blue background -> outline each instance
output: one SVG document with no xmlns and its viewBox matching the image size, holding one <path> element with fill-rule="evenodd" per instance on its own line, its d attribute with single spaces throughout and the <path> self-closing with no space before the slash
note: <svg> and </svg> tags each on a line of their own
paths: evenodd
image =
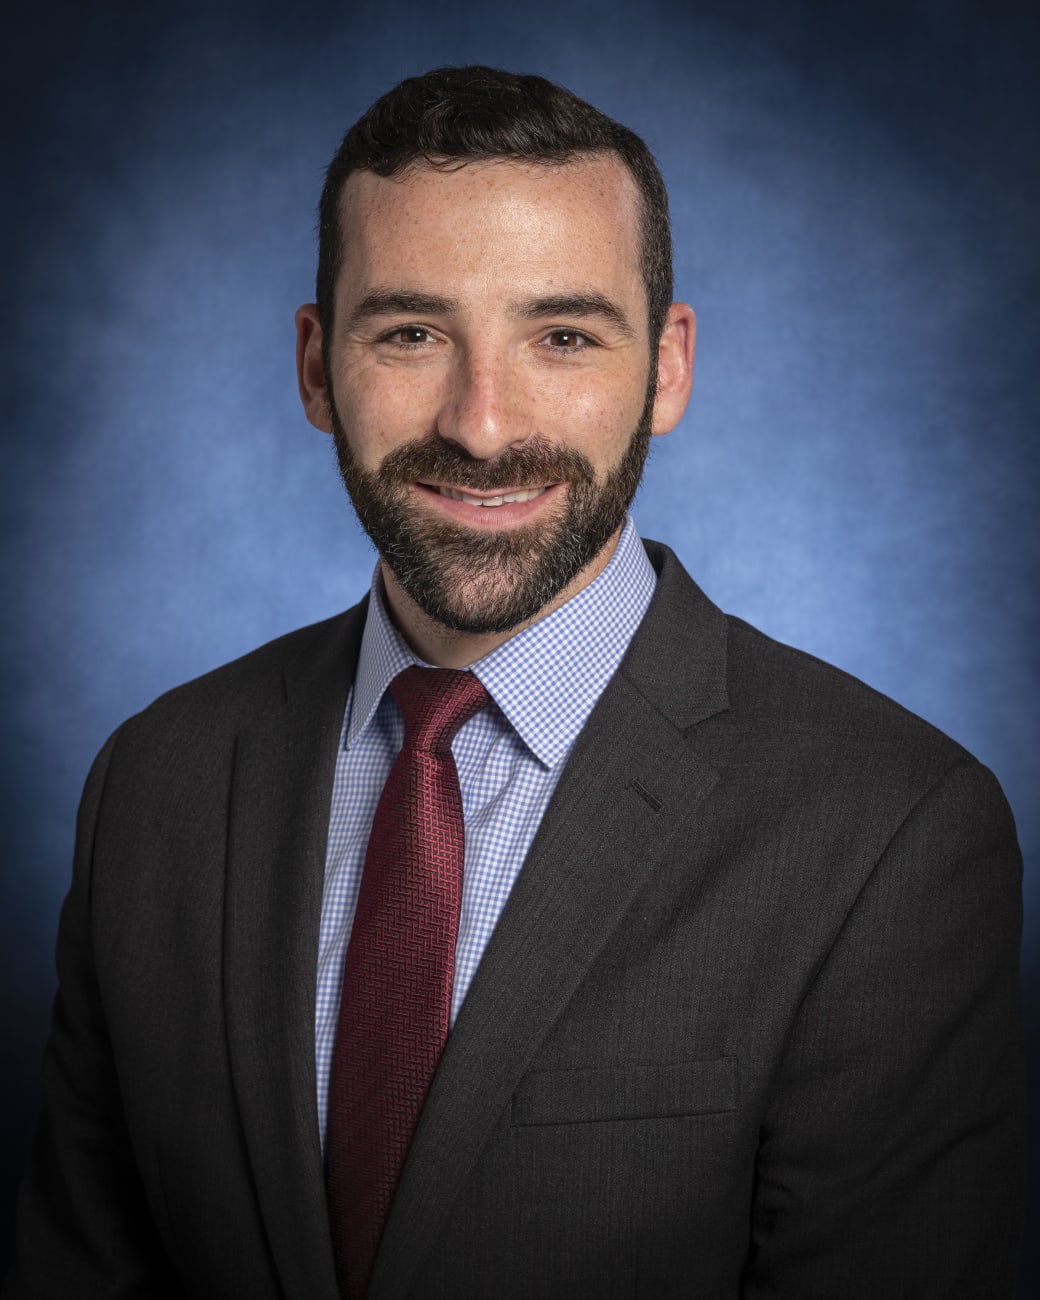
<svg viewBox="0 0 1040 1300">
<path fill-rule="evenodd" d="M 700 341 L 693 406 L 677 432 L 658 443 L 636 509 L 642 531 L 670 543 L 715 601 L 773 634 L 841 665 L 935 722 L 992 765 L 1015 807 L 1027 863 L 1025 973 L 1031 1051 L 1038 1051 L 1038 838 L 1037 369 L 1040 362 L 1040 26 L 1036 4 L 991 3 L 612 3 L 436 4 L 75 4 L 59 0 L 8 25 L 11 144 L 2 246 L 10 264 L 5 318 L 2 537 L 8 584 L 0 659 L 4 747 L 0 958 L 4 1001 L 1 1217 L 4 1225 L 38 1102 L 37 1075 L 52 989 L 53 928 L 67 882 L 75 805 L 88 762 L 114 725 L 162 691 L 281 632 L 351 604 L 368 583 L 373 557 L 340 491 L 329 442 L 304 422 L 294 387 L 292 310 L 313 296 L 314 210 L 324 168 L 347 124 L 397 79 L 440 63 L 482 61 L 541 73 L 566 84 L 642 134 L 657 153 L 672 195 L 678 293 L 698 309 Z M 1040 1262 L 1027 1252 L 1025 1277 L 1040 1287 Z"/>
</svg>

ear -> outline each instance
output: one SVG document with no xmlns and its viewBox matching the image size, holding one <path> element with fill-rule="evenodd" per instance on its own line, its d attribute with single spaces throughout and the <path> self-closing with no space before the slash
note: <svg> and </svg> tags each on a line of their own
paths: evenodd
<svg viewBox="0 0 1040 1300">
<path fill-rule="evenodd" d="M 686 409 L 692 389 L 696 331 L 696 318 L 692 308 L 685 303 L 673 303 L 667 315 L 658 350 L 658 380 L 652 422 L 653 435 L 663 435 L 675 428 Z"/>
<path fill-rule="evenodd" d="M 296 359 L 299 390 L 306 417 L 313 426 L 325 433 L 332 433 L 329 398 L 322 356 L 322 331 L 315 303 L 309 303 L 300 307 L 295 314 L 295 321 L 297 334 Z"/>
</svg>

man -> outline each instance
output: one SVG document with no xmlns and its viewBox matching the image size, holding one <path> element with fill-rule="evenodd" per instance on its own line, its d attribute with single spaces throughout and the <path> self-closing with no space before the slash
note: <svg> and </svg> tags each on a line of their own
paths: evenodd
<svg viewBox="0 0 1040 1300">
<path fill-rule="evenodd" d="M 1016 999 L 1020 866 L 1011 818 L 993 778 L 954 743 L 859 683 L 722 615 L 661 545 L 640 543 L 626 515 L 651 438 L 676 426 L 691 392 L 694 314 L 672 300 L 665 189 L 642 141 L 546 81 L 480 69 L 444 69 L 397 86 L 351 129 L 329 170 L 321 205 L 318 301 L 297 313 L 299 385 L 308 419 L 334 438 L 347 490 L 380 555 L 370 598 L 341 617 L 291 635 L 164 697 L 120 729 L 99 756 L 83 795 L 74 882 L 63 915 L 43 1121 L 22 1198 L 19 1254 L 5 1296 L 410 1297 L 971 1297 L 1011 1295 L 1021 1210 L 1022 1082 Z"/>
</svg>

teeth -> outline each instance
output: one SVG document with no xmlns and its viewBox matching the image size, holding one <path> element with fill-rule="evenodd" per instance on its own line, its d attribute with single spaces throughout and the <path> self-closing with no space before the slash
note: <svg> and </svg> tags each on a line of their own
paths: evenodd
<svg viewBox="0 0 1040 1300">
<path fill-rule="evenodd" d="M 547 489 L 543 487 L 522 490 L 488 498 L 481 498 L 469 495 L 460 490 L 442 487 L 438 487 L 440 494 L 455 500 L 461 501 L 472 506 L 487 508 L 500 506 L 507 503 L 517 503 L 529 501 L 542 494 Z"/>
</svg>

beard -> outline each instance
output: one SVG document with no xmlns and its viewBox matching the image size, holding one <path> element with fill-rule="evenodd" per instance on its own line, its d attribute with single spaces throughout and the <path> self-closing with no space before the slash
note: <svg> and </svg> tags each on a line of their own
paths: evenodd
<svg viewBox="0 0 1040 1300">
<path fill-rule="evenodd" d="M 503 633 L 536 617 L 594 559 L 622 525 L 640 482 L 650 445 L 656 369 L 652 369 L 643 411 L 619 463 L 599 484 L 589 458 L 574 449 L 556 446 L 536 436 L 490 460 L 475 459 L 459 446 L 434 435 L 404 444 L 388 454 L 374 472 L 362 468 L 355 458 L 330 395 L 331 420 L 341 476 L 363 528 L 405 592 L 432 619 L 447 628 L 464 633 Z M 409 485 L 418 481 L 447 483 L 458 489 L 482 492 L 513 489 L 526 484 L 566 483 L 562 507 L 549 521 L 496 533 L 441 520 L 425 518 L 409 499 Z"/>
</svg>

